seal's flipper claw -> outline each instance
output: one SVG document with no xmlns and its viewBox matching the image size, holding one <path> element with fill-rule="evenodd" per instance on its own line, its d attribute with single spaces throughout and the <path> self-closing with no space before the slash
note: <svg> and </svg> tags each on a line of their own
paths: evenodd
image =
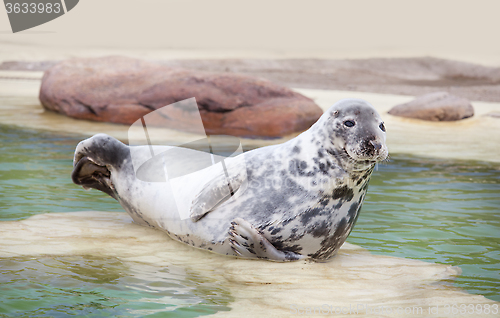
<svg viewBox="0 0 500 318">
<path fill-rule="evenodd" d="M 261 233 L 248 222 L 240 218 L 236 218 L 231 223 L 234 228 L 230 232 L 230 237 L 228 240 L 232 250 L 235 251 L 236 256 L 251 258 L 259 258 L 277 261 L 291 261 L 305 258 L 305 256 L 290 252 L 285 252 L 277 250 Z"/>
</svg>

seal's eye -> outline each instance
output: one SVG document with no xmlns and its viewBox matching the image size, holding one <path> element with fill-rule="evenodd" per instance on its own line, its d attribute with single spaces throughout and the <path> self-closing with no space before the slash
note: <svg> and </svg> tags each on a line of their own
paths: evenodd
<svg viewBox="0 0 500 318">
<path fill-rule="evenodd" d="M 386 130 L 384 123 L 381 123 L 379 126 L 379 127 L 384 133 Z"/>
<path fill-rule="evenodd" d="M 353 127 L 355 124 L 355 122 L 350 120 L 348 120 L 344 122 L 344 125 L 348 127 Z"/>
</svg>

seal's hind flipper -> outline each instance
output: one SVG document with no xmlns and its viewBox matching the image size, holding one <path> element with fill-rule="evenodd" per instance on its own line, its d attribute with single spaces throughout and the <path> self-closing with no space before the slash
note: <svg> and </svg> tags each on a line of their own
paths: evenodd
<svg viewBox="0 0 500 318">
<path fill-rule="evenodd" d="M 229 177 L 225 174 L 217 177 L 209 181 L 193 200 L 190 211 L 190 217 L 193 222 L 199 221 L 202 218 L 208 213 L 232 197 L 240 188 L 245 180 L 246 182 L 246 167 L 243 165 L 239 165 L 228 169 L 229 173 Z"/>
<path fill-rule="evenodd" d="M 237 218 L 232 221 L 228 232 L 229 236 L 229 241 L 231 248 L 235 253 L 238 256 L 250 258 L 259 258 L 277 261 L 293 261 L 305 258 L 305 256 L 290 252 L 285 252 L 277 250 L 259 231 L 248 222 L 240 218 Z"/>
</svg>

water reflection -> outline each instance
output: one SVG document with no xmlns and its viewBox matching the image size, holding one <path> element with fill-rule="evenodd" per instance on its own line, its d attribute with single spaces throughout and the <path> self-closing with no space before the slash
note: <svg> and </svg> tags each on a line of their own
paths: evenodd
<svg viewBox="0 0 500 318">
<path fill-rule="evenodd" d="M 12 316 L 43 316 L 53 317 L 71 315 L 98 317 L 108 316 L 119 317 L 141 317 L 161 313 L 161 317 L 193 317 L 228 309 L 227 304 L 232 300 L 228 292 L 216 282 L 206 278 L 202 278 L 181 268 L 173 266 L 163 267 L 133 262 L 125 263 L 115 258 L 100 258 L 88 256 L 58 256 L 54 257 L 38 257 L 6 258 L 0 259 L 0 314 L 8 314 Z"/>
</svg>

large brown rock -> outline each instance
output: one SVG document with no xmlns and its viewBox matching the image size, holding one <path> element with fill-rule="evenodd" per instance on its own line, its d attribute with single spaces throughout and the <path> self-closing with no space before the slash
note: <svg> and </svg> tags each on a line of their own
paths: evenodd
<svg viewBox="0 0 500 318">
<path fill-rule="evenodd" d="M 43 77 L 39 98 L 44 108 L 75 118 L 125 124 L 131 124 L 146 114 L 163 106 L 192 97 L 196 98 L 207 134 L 222 134 L 251 137 L 278 137 L 308 129 L 322 114 L 321 109 L 310 99 L 289 89 L 266 80 L 242 75 L 226 73 L 213 73 L 180 69 L 124 57 L 106 57 L 86 59 L 72 59 L 57 64 L 46 71 Z M 165 118 L 165 125 L 175 122 L 176 118 Z M 164 122 L 160 119 L 155 122 L 161 126 Z"/>
<path fill-rule="evenodd" d="M 474 115 L 474 111 L 473 107 L 467 99 L 455 96 L 445 92 L 437 92 L 420 96 L 411 102 L 393 107 L 388 113 L 392 115 L 404 117 L 420 119 L 430 121 L 455 121 L 470 117 Z"/>
</svg>

